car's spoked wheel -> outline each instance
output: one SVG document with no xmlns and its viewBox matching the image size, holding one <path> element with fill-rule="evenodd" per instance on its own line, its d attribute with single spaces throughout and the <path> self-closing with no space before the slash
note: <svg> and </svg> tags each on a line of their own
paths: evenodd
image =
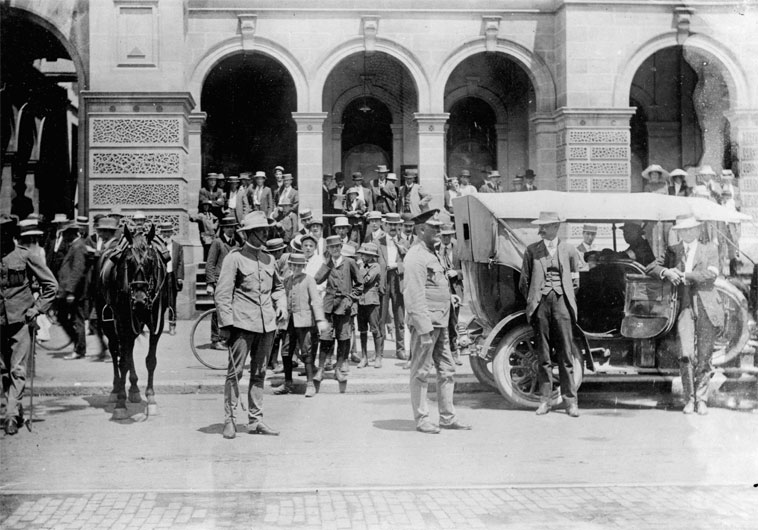
<svg viewBox="0 0 758 530">
<path fill-rule="evenodd" d="M 470 354 L 469 359 L 472 370 L 474 374 L 480 382 L 494 389 L 497 389 L 497 385 L 492 370 L 492 366 L 493 360 L 490 358 L 482 358 L 475 354 Z"/>
</svg>

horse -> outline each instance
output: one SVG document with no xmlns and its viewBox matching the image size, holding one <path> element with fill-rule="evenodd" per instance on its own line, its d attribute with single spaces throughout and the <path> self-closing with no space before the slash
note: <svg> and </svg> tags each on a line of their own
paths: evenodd
<svg viewBox="0 0 758 530">
<path fill-rule="evenodd" d="M 167 273 L 164 258 L 154 242 L 156 228 L 152 225 L 147 233 L 133 233 L 125 225 L 123 238 L 118 247 L 109 257 L 110 263 L 106 264 L 101 271 L 103 303 L 98 313 L 104 323 L 104 330 L 109 337 L 113 362 L 114 377 L 111 400 L 116 402 L 112 419 L 119 420 L 128 418 L 126 406 L 126 376 L 128 371 L 130 381 L 129 402 L 140 403 L 142 399 L 137 385 L 138 379 L 134 365 L 133 350 L 136 339 L 147 326 L 149 333 L 149 347 L 146 363 L 148 378 L 146 391 L 147 407 L 147 416 L 157 413 L 157 405 L 153 388 L 153 377 L 157 362 L 156 353 L 158 342 L 164 327 L 164 314 L 168 304 Z"/>
</svg>

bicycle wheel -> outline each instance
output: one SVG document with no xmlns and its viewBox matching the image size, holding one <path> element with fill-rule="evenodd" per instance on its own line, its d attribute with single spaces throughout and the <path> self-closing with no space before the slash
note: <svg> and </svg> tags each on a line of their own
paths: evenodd
<svg viewBox="0 0 758 530">
<path fill-rule="evenodd" d="M 225 370 L 228 365 L 228 349 L 218 350 L 213 348 L 211 338 L 211 321 L 216 309 L 210 309 L 199 316 L 193 325 L 191 332 L 190 341 L 191 349 L 194 355 L 200 363 L 209 368 L 217 370 Z"/>
</svg>

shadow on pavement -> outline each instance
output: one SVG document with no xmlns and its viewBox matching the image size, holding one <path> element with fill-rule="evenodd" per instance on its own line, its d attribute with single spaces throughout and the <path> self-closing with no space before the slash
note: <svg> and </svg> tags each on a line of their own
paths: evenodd
<svg viewBox="0 0 758 530">
<path fill-rule="evenodd" d="M 378 429 L 394 431 L 415 431 L 416 427 L 415 422 L 411 420 L 405 420 L 395 419 L 393 420 L 378 420 L 373 422 L 373 426 Z"/>
<path fill-rule="evenodd" d="M 147 404 L 144 400 L 139 403 L 132 403 L 127 400 L 126 404 L 129 417 L 122 419 L 115 419 L 111 416 L 108 421 L 123 425 L 129 425 L 135 423 L 140 423 L 149 419 L 146 413 Z M 82 398 L 89 403 L 92 408 L 100 409 L 104 412 L 112 415 L 115 409 L 115 402 L 109 402 L 109 396 L 91 396 Z"/>
<path fill-rule="evenodd" d="M 206 434 L 221 435 L 223 431 L 224 425 L 223 423 L 216 423 L 197 429 L 197 431 Z M 237 423 L 236 426 L 237 433 L 247 433 L 248 428 L 246 424 Z"/>
</svg>

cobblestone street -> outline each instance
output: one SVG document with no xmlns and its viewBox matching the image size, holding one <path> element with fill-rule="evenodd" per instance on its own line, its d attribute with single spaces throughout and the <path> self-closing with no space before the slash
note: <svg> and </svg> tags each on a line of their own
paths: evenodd
<svg viewBox="0 0 758 530">
<path fill-rule="evenodd" d="M 448 489 L 344 489 L 322 491 L 257 493 L 236 491 L 207 493 L 97 493 L 58 495 L 4 495 L 0 525 L 8 529 L 47 528 L 61 529 L 236 528 L 372 529 L 419 528 L 635 528 L 753 528 L 758 514 L 758 494 L 750 487 L 695 487 L 677 486 L 496 487 Z"/>
</svg>

